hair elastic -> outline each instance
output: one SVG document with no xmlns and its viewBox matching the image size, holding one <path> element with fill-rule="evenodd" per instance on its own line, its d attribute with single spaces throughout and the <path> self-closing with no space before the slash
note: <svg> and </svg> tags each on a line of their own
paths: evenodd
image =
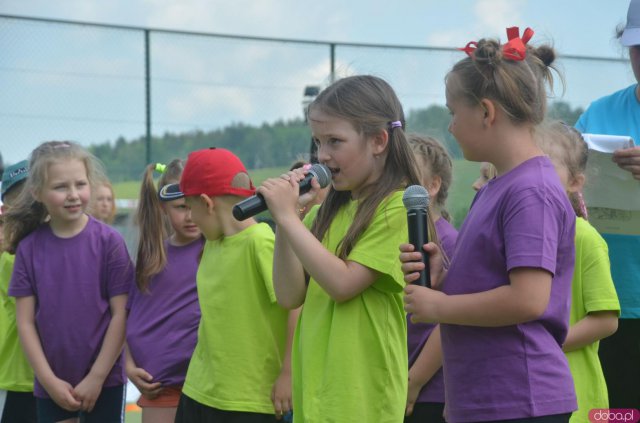
<svg viewBox="0 0 640 423">
<path fill-rule="evenodd" d="M 582 213 L 582 217 L 586 220 L 588 220 L 588 213 L 585 201 L 582 192 L 578 191 L 577 194 L 580 211 Z"/>
<path fill-rule="evenodd" d="M 160 163 L 156 163 L 154 169 L 156 172 L 163 173 L 166 171 L 167 166 L 164 164 Z"/>
<path fill-rule="evenodd" d="M 403 126 L 401 121 L 399 120 L 397 121 L 393 121 L 389 122 L 389 128 L 392 129 Z"/>
</svg>

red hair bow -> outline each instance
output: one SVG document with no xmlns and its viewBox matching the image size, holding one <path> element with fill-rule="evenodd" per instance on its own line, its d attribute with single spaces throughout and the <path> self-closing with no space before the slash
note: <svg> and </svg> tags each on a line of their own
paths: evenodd
<svg viewBox="0 0 640 423">
<path fill-rule="evenodd" d="M 466 46 L 462 48 L 458 48 L 458 50 L 463 51 L 470 57 L 473 58 L 474 51 L 476 50 L 477 46 L 477 42 L 475 41 L 471 41 L 466 44 Z"/>
<path fill-rule="evenodd" d="M 511 27 L 506 30 L 509 41 L 502 47 L 504 57 L 511 60 L 518 61 L 524 60 L 526 56 L 526 44 L 534 34 L 534 31 L 530 28 L 526 28 L 521 38 L 519 35 L 519 27 Z"/>
<path fill-rule="evenodd" d="M 525 59 L 526 55 L 526 44 L 534 34 L 534 31 L 530 28 L 526 28 L 521 38 L 519 35 L 519 27 L 511 27 L 506 29 L 508 38 L 508 42 L 502 46 L 503 56 L 507 59 L 517 61 L 521 61 Z M 463 51 L 472 58 L 474 57 L 474 53 L 477 48 L 477 41 L 471 41 L 462 48 L 458 48 L 458 50 Z"/>
</svg>

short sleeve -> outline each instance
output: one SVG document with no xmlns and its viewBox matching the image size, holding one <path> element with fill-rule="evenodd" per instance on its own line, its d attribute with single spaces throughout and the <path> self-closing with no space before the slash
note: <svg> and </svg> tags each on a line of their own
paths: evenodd
<svg viewBox="0 0 640 423">
<path fill-rule="evenodd" d="M 402 290 L 405 285 L 399 259 L 399 245 L 408 242 L 408 235 L 406 211 L 401 201 L 402 192 L 397 192 L 388 197 L 378 208 L 371 222 L 368 227 L 357 241 L 347 259 L 361 264 L 378 272 L 382 275 L 374 284 L 374 288 L 384 291 L 396 292 Z"/>
<path fill-rule="evenodd" d="M 544 195 L 544 188 L 531 187 L 515 193 L 505 206 L 504 223 L 504 231 L 506 262 L 508 271 L 520 267 L 542 268 L 554 275 L 556 271 L 558 245 L 560 237 L 565 229 L 563 225 L 564 213 L 557 205 L 553 204 L 554 199 Z"/>
<path fill-rule="evenodd" d="M 119 235 L 114 233 L 109 238 L 109 242 L 107 260 L 106 277 L 107 275 L 106 284 L 107 297 L 110 298 L 119 295 L 128 294 L 132 286 L 135 285 L 135 272 L 134 267 L 129 255 L 124 241 Z"/>
<path fill-rule="evenodd" d="M 36 295 L 33 284 L 34 280 L 33 269 L 29 265 L 29 259 L 28 246 L 31 244 L 27 244 L 24 239 L 18 246 L 16 253 L 15 259 L 8 292 L 10 296 L 17 297 L 26 297 Z"/>
<path fill-rule="evenodd" d="M 610 271 L 610 265 L 607 244 L 592 226 L 587 223 L 588 229 L 585 230 L 585 236 L 582 241 L 581 256 L 582 276 L 583 301 L 586 313 L 601 311 L 616 311 L 619 315 L 620 311 L 620 306 Z"/>
</svg>

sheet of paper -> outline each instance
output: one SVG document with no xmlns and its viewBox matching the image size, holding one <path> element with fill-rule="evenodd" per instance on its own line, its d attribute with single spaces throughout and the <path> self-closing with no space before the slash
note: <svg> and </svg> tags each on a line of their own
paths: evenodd
<svg viewBox="0 0 640 423">
<path fill-rule="evenodd" d="M 634 235 L 640 235 L 640 181 L 634 179 L 631 173 L 618 167 L 612 160 L 613 152 L 619 149 L 629 148 L 634 146 L 633 140 L 629 137 L 592 134 L 582 134 L 589 147 L 589 155 L 587 169 L 587 179 L 584 191 L 584 196 L 588 209 L 590 222 L 602 233 Z"/>
</svg>

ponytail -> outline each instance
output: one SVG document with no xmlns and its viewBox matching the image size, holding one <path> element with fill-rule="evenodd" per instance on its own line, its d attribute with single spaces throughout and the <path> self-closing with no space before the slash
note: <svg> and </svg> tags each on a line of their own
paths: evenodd
<svg viewBox="0 0 640 423">
<path fill-rule="evenodd" d="M 162 207 L 153 178 L 154 171 L 163 172 L 159 182 L 160 187 L 170 183 L 178 183 L 183 167 L 183 160 L 175 159 L 169 165 L 155 164 L 150 164 L 146 168 L 141 185 L 138 208 L 136 214 L 136 221 L 140 229 L 140 238 L 137 250 L 136 271 L 136 285 L 141 292 L 148 292 L 151 278 L 163 270 L 166 265 L 167 260 L 164 242 L 171 232 L 171 228 L 163 212 Z"/>
</svg>

